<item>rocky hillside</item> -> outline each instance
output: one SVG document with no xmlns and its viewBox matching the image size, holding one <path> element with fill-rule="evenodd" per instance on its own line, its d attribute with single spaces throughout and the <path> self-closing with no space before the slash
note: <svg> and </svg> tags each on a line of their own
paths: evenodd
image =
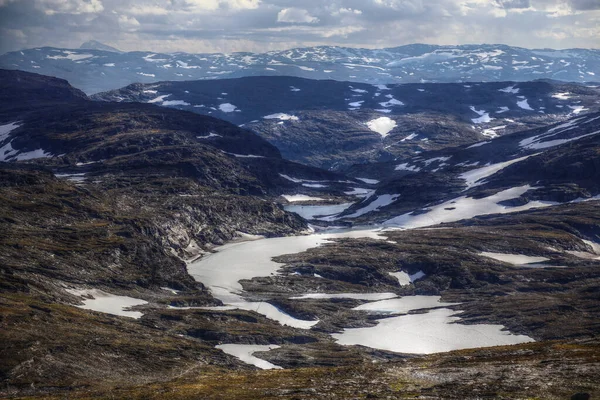
<svg viewBox="0 0 600 400">
<path fill-rule="evenodd" d="M 600 114 L 584 114 L 560 123 L 455 148 L 422 153 L 404 160 L 353 167 L 354 178 L 284 160 L 276 147 L 249 131 L 220 119 L 146 103 L 93 102 L 61 80 L 23 72 L 0 71 L 0 364 L 0 397 L 17 398 L 227 399 L 232 398 L 415 398 L 452 399 L 501 398 L 588 399 L 599 395 L 598 305 L 600 244 L 598 145 Z M 327 235 L 289 236 L 309 229 L 307 218 L 317 225 L 356 225 L 378 222 L 401 229 L 382 230 L 377 224 L 360 231 L 329 230 Z M 214 246 L 238 240 L 245 243 L 229 243 L 214 253 Z M 517 345 L 460 350 L 499 344 Z M 278 238 L 253 241 L 259 235 Z"/>
<path fill-rule="evenodd" d="M 377 182 L 377 189 L 360 202 L 356 203 L 346 210 L 335 220 L 339 222 L 345 217 L 357 224 L 366 220 L 382 222 L 394 226 L 421 226 L 470 218 L 481 212 L 511 212 L 517 209 L 586 200 L 600 195 L 598 149 L 600 145 L 600 114 L 593 113 L 572 118 L 562 123 L 542 128 L 520 132 L 466 146 L 434 152 L 425 153 L 388 163 L 357 165 L 346 171 L 352 175 L 373 179 Z M 363 185 L 355 190 L 369 188 Z"/>
<path fill-rule="evenodd" d="M 135 82 L 178 81 L 235 78 L 250 76 L 293 76 L 314 79 L 331 79 L 375 84 L 441 82 L 529 81 L 539 79 L 553 79 L 570 82 L 594 82 L 600 74 L 600 56 L 598 50 L 574 49 L 557 50 L 547 49 L 527 49 L 502 45 L 477 45 L 443 46 L 416 44 L 384 49 L 367 49 L 324 46 L 294 49 L 264 53 L 200 54 L 177 53 L 167 54 L 148 52 L 122 52 L 97 42 L 86 42 L 78 49 L 68 49 L 44 47 L 6 53 L 0 57 L 0 68 L 17 69 L 63 78 L 89 94 L 119 88 Z"/>
<path fill-rule="evenodd" d="M 241 235 L 289 235 L 306 229 L 306 223 L 295 214 L 286 213 L 274 200 L 281 194 L 315 190 L 283 176 L 342 181 L 345 177 L 283 160 L 277 149 L 250 132 L 214 118 L 143 104 L 114 104 L 93 102 L 61 80 L 22 72 L 0 71 L 0 199 L 0 218 L 2 335 L 0 379 L 10 387 L 21 388 L 52 382 L 57 386 L 86 385 L 94 376 L 122 382 L 134 370 L 141 372 L 140 379 L 160 379 L 189 368 L 202 368 L 207 364 L 235 366 L 240 363 L 200 341 L 185 343 L 173 332 L 74 308 L 92 297 L 126 296 L 138 304 L 150 304 L 164 308 L 172 302 L 182 305 L 220 304 L 187 273 L 185 262 Z M 167 363 L 159 362 L 166 357 L 173 360 Z M 108 345 L 111 356 L 105 358 Z"/>
<path fill-rule="evenodd" d="M 180 82 L 161 82 L 153 84 L 135 84 L 118 90 L 94 95 L 94 99 L 106 101 L 151 103 L 218 117 L 250 129 L 277 147 L 287 159 L 327 169 L 342 169 L 356 163 L 389 161 L 427 151 L 468 144 L 518 131 L 550 124 L 583 112 L 598 110 L 599 90 L 595 88 L 574 84 L 540 81 L 522 83 L 508 82 L 461 84 L 431 84 L 377 85 L 331 81 L 319 81 L 288 77 L 255 77 L 225 80 Z"/>
</svg>

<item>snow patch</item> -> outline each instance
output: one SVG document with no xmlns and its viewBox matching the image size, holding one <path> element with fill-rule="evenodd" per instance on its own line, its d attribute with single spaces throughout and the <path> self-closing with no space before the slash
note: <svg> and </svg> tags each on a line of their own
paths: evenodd
<svg viewBox="0 0 600 400">
<path fill-rule="evenodd" d="M 126 296 L 120 296 L 112 294 L 96 289 L 91 289 L 79 290 L 69 289 L 67 292 L 84 298 L 84 305 L 78 305 L 77 307 L 90 310 L 119 316 L 123 316 L 138 319 L 142 317 L 143 313 L 135 311 L 128 311 L 130 307 L 141 305 L 148 304 L 146 301 Z"/>
<path fill-rule="evenodd" d="M 391 204 L 401 196 L 399 195 L 384 194 L 379 196 L 374 200 L 364 207 L 358 210 L 352 214 L 345 216 L 345 218 L 356 218 L 363 215 L 371 212 L 376 211 L 383 207 L 385 207 Z"/>
<path fill-rule="evenodd" d="M 273 369 L 282 369 L 282 367 L 273 364 L 269 362 L 256 357 L 253 354 L 257 352 L 264 352 L 280 348 L 278 345 L 258 345 L 236 344 L 224 344 L 214 347 L 221 350 L 225 353 L 234 356 L 244 363 L 252 365 L 264 370 Z"/>
<path fill-rule="evenodd" d="M 271 114 L 263 117 L 263 119 L 277 119 L 283 121 L 299 121 L 298 117 L 294 115 L 290 115 L 285 113 L 277 113 L 275 114 Z"/>
<path fill-rule="evenodd" d="M 238 110 L 236 106 L 230 103 L 224 103 L 219 105 L 219 110 L 226 113 L 230 113 L 233 112 L 238 111 Z"/>
<path fill-rule="evenodd" d="M 288 202 L 292 202 L 315 201 L 320 201 L 325 200 L 322 198 L 314 197 L 306 195 L 298 194 L 294 194 L 296 195 L 282 195 Z"/>
<path fill-rule="evenodd" d="M 527 264 L 538 263 L 551 260 L 545 257 L 540 257 L 528 256 L 521 254 L 498 253 L 490 252 L 482 252 L 478 254 L 490 258 L 500 261 L 515 265 L 520 265 Z"/>
<path fill-rule="evenodd" d="M 384 226 L 396 227 L 407 229 L 417 228 L 435 225 L 447 222 L 453 222 L 482 215 L 511 213 L 528 210 L 529 209 L 546 207 L 558 204 L 554 202 L 536 201 L 531 201 L 521 206 L 511 207 L 498 204 L 503 201 L 518 198 L 528 191 L 535 188 L 527 185 L 504 190 L 485 198 L 476 199 L 464 196 L 451 200 L 445 202 L 433 207 L 426 212 L 415 215 L 411 213 L 407 213 L 391 219 L 385 222 Z"/>
<path fill-rule="evenodd" d="M 397 126 L 397 122 L 388 117 L 381 117 L 367 122 L 366 124 L 370 130 L 379 134 L 384 138 Z"/>
</svg>

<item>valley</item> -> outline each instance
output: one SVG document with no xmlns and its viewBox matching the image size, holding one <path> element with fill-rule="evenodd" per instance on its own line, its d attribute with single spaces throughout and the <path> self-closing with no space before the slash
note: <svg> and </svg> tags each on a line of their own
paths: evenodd
<svg viewBox="0 0 600 400">
<path fill-rule="evenodd" d="M 205 81 L 138 84 L 90 97 L 60 79 L 20 71 L 0 70 L 0 229 L 1 395 L 7 398 L 283 398 L 532 398 L 557 399 L 599 395 L 598 296 L 600 281 L 600 121 L 598 89 L 579 84 L 540 81 L 528 82 L 375 84 L 309 80 L 291 77 L 260 77 Z"/>
</svg>

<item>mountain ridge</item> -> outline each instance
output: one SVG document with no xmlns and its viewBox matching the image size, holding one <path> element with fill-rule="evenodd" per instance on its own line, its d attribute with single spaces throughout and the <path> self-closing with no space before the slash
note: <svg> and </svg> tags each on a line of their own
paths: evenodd
<svg viewBox="0 0 600 400">
<path fill-rule="evenodd" d="M 327 46 L 260 53 L 202 54 L 141 52 L 116 53 L 112 51 L 62 49 L 47 47 L 10 52 L 0 56 L 0 68 L 20 69 L 64 78 L 88 94 L 119 88 L 135 82 L 147 83 L 168 80 L 209 79 L 264 75 L 288 75 L 316 79 L 329 79 L 377 84 L 398 83 L 489 81 L 526 81 L 542 78 L 558 79 L 563 81 L 594 82 L 600 74 L 600 50 L 586 49 L 551 50 L 532 50 L 502 45 L 447 46 L 421 45 L 408 45 L 386 49 L 358 49 Z"/>
</svg>

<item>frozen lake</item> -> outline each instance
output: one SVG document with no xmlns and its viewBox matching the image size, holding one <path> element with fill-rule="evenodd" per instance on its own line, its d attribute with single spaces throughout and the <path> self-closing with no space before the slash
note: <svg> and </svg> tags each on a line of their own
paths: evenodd
<svg viewBox="0 0 600 400">
<path fill-rule="evenodd" d="M 331 336 L 341 345 L 361 345 L 373 348 L 403 353 L 433 353 L 468 348 L 515 344 L 534 341 L 526 336 L 514 335 L 505 330 L 503 326 L 486 324 L 468 325 L 456 323 L 461 319 L 455 316 L 458 312 L 446 307 L 456 306 L 456 303 L 442 303 L 439 296 L 407 296 L 399 298 L 393 293 L 310 293 L 290 298 L 299 301 L 327 301 L 338 298 L 348 298 L 368 301 L 353 310 L 382 315 L 374 327 L 346 329 Z M 191 275 L 210 289 L 214 297 L 222 301 L 227 309 L 237 308 L 254 311 L 282 324 L 302 329 L 308 329 L 317 324 L 318 320 L 301 320 L 293 317 L 264 301 L 248 301 L 242 296 L 243 290 L 240 280 L 269 276 L 277 273 L 282 264 L 273 261 L 272 257 L 303 252 L 335 238 L 371 238 L 381 240 L 381 230 L 356 230 L 319 233 L 309 235 L 256 240 L 228 244 L 217 248 L 216 252 L 189 264 L 188 269 Z M 421 278 L 425 275 L 421 272 L 412 276 L 405 273 L 392 273 L 401 283 L 408 284 L 416 279 Z M 253 357 L 251 353 L 243 352 L 254 348 L 226 348 L 232 355 L 234 350 L 239 351 L 236 355 L 243 353 L 245 357 Z M 212 307 L 217 311 L 224 307 Z M 410 313 L 416 310 L 422 310 L 417 313 Z"/>
<path fill-rule="evenodd" d="M 343 231 L 311 234 L 311 235 L 275 238 L 228 244 L 217 248 L 215 253 L 206 256 L 188 265 L 188 271 L 197 281 L 201 282 L 210 289 L 214 297 L 222 301 L 225 305 L 257 312 L 281 323 L 281 324 L 303 329 L 309 329 L 319 321 L 300 320 L 292 317 L 266 302 L 253 302 L 245 300 L 241 295 L 243 289 L 240 280 L 269 276 L 277 273 L 282 264 L 273 261 L 272 258 L 281 255 L 299 253 L 320 245 L 331 239 L 338 238 L 364 238 L 383 239 L 379 235 L 380 230 L 357 230 L 355 231 Z"/>
</svg>

